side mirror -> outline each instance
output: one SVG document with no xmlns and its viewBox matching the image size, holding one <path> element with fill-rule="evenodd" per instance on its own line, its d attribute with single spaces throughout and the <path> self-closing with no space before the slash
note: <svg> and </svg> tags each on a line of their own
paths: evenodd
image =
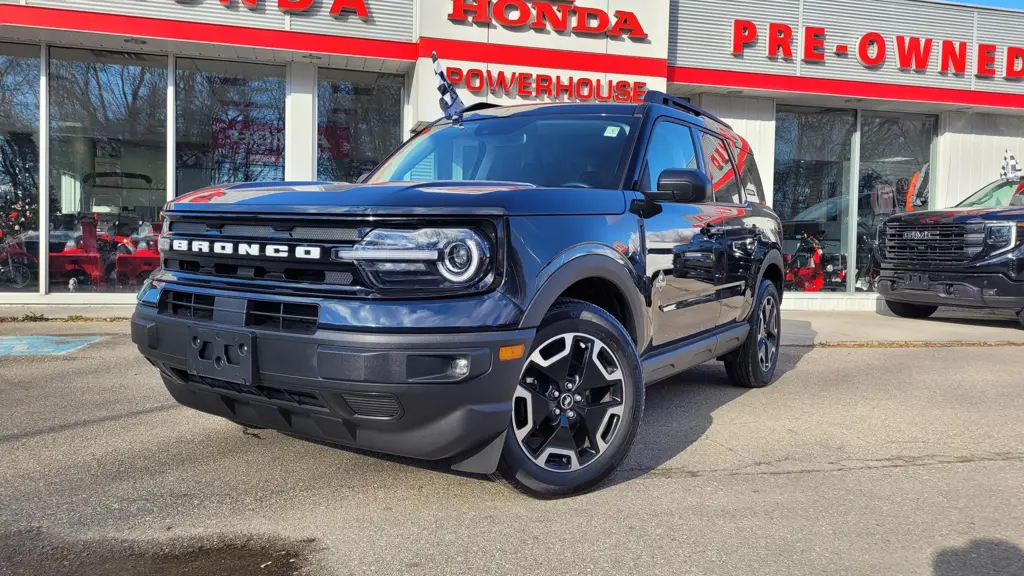
<svg viewBox="0 0 1024 576">
<path fill-rule="evenodd" d="M 648 197 L 655 200 L 673 201 L 683 203 L 701 203 L 710 199 L 712 186 L 710 179 L 701 171 L 694 169 L 670 169 L 662 172 L 657 183 L 657 191 L 647 193 Z"/>
<path fill-rule="evenodd" d="M 359 176 L 359 177 L 356 182 L 360 184 L 365 182 L 368 178 L 370 174 L 370 172 L 366 172 Z"/>
</svg>

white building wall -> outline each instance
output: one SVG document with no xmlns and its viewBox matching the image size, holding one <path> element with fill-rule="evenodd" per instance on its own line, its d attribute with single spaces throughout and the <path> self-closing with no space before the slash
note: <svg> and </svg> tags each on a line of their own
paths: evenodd
<svg viewBox="0 0 1024 576">
<path fill-rule="evenodd" d="M 1005 151 L 1009 150 L 1019 158 L 1024 158 L 1024 117 L 1003 115 L 954 112 L 943 114 L 940 118 L 940 130 L 938 154 L 939 175 L 937 207 L 953 206 L 983 186 L 992 182 L 999 177 Z"/>
<path fill-rule="evenodd" d="M 773 181 L 775 154 L 775 100 L 771 99 L 711 94 L 701 94 L 694 103 L 730 124 L 735 131 L 747 140 L 752 147 L 764 187 L 768 205 L 772 205 L 773 197 Z"/>
</svg>

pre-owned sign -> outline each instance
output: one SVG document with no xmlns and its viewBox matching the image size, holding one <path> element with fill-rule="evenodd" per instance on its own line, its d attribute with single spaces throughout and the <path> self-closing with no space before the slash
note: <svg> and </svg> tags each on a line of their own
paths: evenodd
<svg viewBox="0 0 1024 576">
<path fill-rule="evenodd" d="M 606 80 L 581 77 L 514 72 L 494 71 L 473 68 L 465 70 L 457 67 L 448 67 L 445 72 L 448 79 L 455 85 L 464 85 L 469 92 L 475 93 L 488 92 L 498 95 L 514 94 L 524 98 L 559 98 L 564 97 L 581 101 L 641 102 L 647 90 L 646 83 L 623 80 Z"/>
<path fill-rule="evenodd" d="M 937 57 L 939 71 L 944 74 L 966 75 L 969 52 L 974 52 L 975 68 L 972 72 L 979 77 L 1002 77 L 1009 80 L 1024 80 L 1024 46 L 1004 46 L 1004 66 L 997 71 L 997 54 L 1001 47 L 990 43 L 979 43 L 972 47 L 966 41 L 926 38 L 900 34 L 890 39 L 877 32 L 867 32 L 861 35 L 854 46 L 840 43 L 830 45 L 827 41 L 827 32 L 824 27 L 807 26 L 801 31 L 802 61 L 810 63 L 825 62 L 828 51 L 838 55 L 846 55 L 855 50 L 858 61 L 867 68 L 880 68 L 894 56 L 898 69 L 924 72 L 935 67 L 931 66 Z M 767 57 L 771 59 L 794 59 L 794 29 L 785 23 L 770 23 L 764 37 Z M 759 40 L 760 32 L 754 22 L 747 20 L 735 20 L 733 24 L 732 54 L 742 55 L 748 47 Z"/>
<path fill-rule="evenodd" d="M 574 0 L 549 1 L 545 0 L 498 0 L 492 4 L 492 0 L 453 0 L 453 6 L 448 18 L 453 21 L 461 22 L 470 21 L 477 24 L 488 25 L 493 22 L 508 28 L 518 28 L 549 29 L 560 32 L 571 32 L 575 34 L 604 35 L 611 37 L 626 36 L 635 40 L 642 40 L 648 37 L 634 12 L 617 10 L 611 15 L 599 8 L 577 6 Z"/>
</svg>

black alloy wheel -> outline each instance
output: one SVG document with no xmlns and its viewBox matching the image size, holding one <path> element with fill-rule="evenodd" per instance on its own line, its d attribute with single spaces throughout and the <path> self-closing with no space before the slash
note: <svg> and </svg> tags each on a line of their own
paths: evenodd
<svg viewBox="0 0 1024 576">
<path fill-rule="evenodd" d="M 611 474 L 624 458 L 633 442 L 641 420 L 644 397 L 642 373 L 634 345 L 622 326 L 607 312 L 591 304 L 573 300 L 559 300 L 552 308 L 542 323 L 514 394 L 512 415 L 500 466 L 501 475 L 517 489 L 536 497 L 557 497 L 581 493 L 597 485 Z"/>
<path fill-rule="evenodd" d="M 768 280 L 764 280 L 759 287 L 754 309 L 751 315 L 750 328 L 746 339 L 740 348 L 728 354 L 723 358 L 727 374 L 733 384 L 747 388 L 762 388 L 772 383 L 778 364 L 782 330 L 781 325 L 780 297 L 776 285 Z"/>
</svg>

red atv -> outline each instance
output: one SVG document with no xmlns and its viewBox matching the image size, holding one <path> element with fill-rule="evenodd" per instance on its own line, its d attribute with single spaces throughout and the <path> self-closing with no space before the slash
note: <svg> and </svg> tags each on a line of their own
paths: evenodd
<svg viewBox="0 0 1024 576">
<path fill-rule="evenodd" d="M 803 234 L 796 251 L 792 254 L 785 254 L 786 275 L 785 282 L 786 290 L 809 292 L 819 292 L 825 289 L 832 291 L 842 291 L 846 289 L 847 269 L 846 254 L 834 253 L 825 255 L 824 248 L 827 243 L 817 239 L 825 233 L 820 232 L 815 235 Z"/>
</svg>

